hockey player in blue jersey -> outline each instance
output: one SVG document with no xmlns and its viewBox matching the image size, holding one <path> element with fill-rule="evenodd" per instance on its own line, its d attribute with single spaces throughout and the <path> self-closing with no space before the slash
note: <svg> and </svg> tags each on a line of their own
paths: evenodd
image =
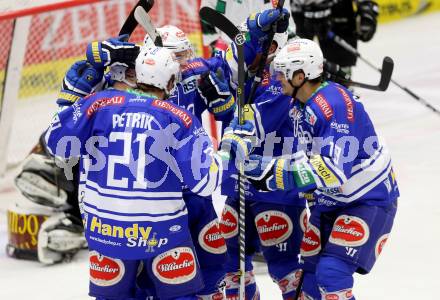
<svg viewBox="0 0 440 300">
<path fill-rule="evenodd" d="M 77 102 L 59 113 L 54 119 L 46 135 L 49 149 L 57 156 L 66 157 L 81 156 L 80 200 L 90 250 L 91 270 L 90 294 L 97 297 L 108 297 L 122 299 L 133 296 L 136 275 L 141 260 L 157 293 L 162 300 L 193 294 L 203 286 L 187 225 L 187 211 L 182 198 L 182 181 L 195 193 L 205 196 L 212 193 L 222 176 L 219 154 L 212 154 L 210 141 L 197 119 L 188 112 L 160 99 L 173 88 L 180 69 L 168 49 L 154 48 L 139 54 L 136 71 L 138 85 L 144 91 L 136 93 L 113 90 L 99 92 Z M 235 138 L 229 142 L 235 150 L 246 152 L 237 141 L 237 136 L 231 135 Z"/>
<path fill-rule="evenodd" d="M 299 253 L 300 244 L 303 232 L 301 228 L 305 217 L 304 200 L 299 200 L 291 206 L 292 196 L 285 192 L 274 192 L 259 198 L 256 191 L 249 191 L 249 211 L 247 237 L 249 249 L 247 259 L 247 283 L 246 292 L 249 299 L 257 298 L 258 294 L 252 269 L 251 261 L 254 253 L 260 250 L 260 242 L 263 243 L 263 252 L 268 263 L 271 276 L 279 285 L 283 293 L 283 297 L 287 298 L 294 294 L 300 271 L 295 259 Z M 173 26 L 166 26 L 158 29 L 163 39 L 163 45 L 174 51 L 180 57 L 187 58 L 179 60 L 182 66 L 182 81 L 171 100 L 176 104 L 189 108 L 194 109 L 195 114 L 201 118 L 202 112 L 207 109 L 219 120 L 223 120 L 226 125 L 234 115 L 235 101 L 229 90 L 228 79 L 233 76 L 228 63 L 236 63 L 233 59 L 227 60 L 220 55 L 210 59 L 192 58 L 189 40 L 177 29 Z M 258 93 L 258 103 L 252 106 L 251 111 L 255 111 L 255 116 L 250 117 L 254 123 L 260 125 L 259 133 L 260 137 L 264 134 L 264 129 L 270 130 L 272 124 L 279 125 L 276 120 L 271 119 L 264 123 L 269 117 L 270 111 L 277 102 L 277 97 L 283 97 L 280 92 L 280 88 L 270 80 L 269 68 L 266 69 L 262 86 Z M 238 261 L 237 220 L 227 219 L 222 222 L 222 230 L 227 240 L 229 260 L 227 264 L 226 289 L 227 299 L 233 299 L 238 293 L 237 277 Z M 227 218 L 231 212 L 236 214 L 236 200 L 235 179 L 229 179 L 222 190 L 229 197 L 225 211 Z M 278 52 L 287 41 L 287 33 L 277 33 L 274 38 L 275 43 L 271 50 L 271 59 Z M 261 218 L 267 215 L 268 223 L 278 221 L 280 229 L 263 232 L 267 226 Z M 276 133 L 284 137 L 293 135 L 293 127 L 286 121 L 286 128 Z M 247 43 L 248 50 L 258 47 L 258 45 Z M 275 153 L 280 154 L 282 146 L 276 145 Z M 257 217 L 261 219 L 262 224 L 254 225 Z M 247 51 L 249 55 L 248 62 L 252 60 L 252 51 Z M 289 99 L 284 100 L 285 108 L 288 109 Z M 151 45 L 151 41 L 147 36 L 144 43 Z M 265 109 L 255 107 L 265 102 Z M 235 229 L 224 225 L 234 223 Z M 258 203 L 252 200 L 260 200 L 264 203 Z M 262 119 L 259 111 L 264 111 Z M 257 230 L 261 230 L 260 236 Z M 289 205 L 284 204 L 289 201 Z"/>
<path fill-rule="evenodd" d="M 304 200 L 293 201 L 294 194 L 284 192 L 260 193 L 252 188 L 248 192 L 248 199 L 249 212 L 247 232 L 248 245 L 246 294 L 248 299 L 255 299 L 259 297 L 252 271 L 251 259 L 254 253 L 260 250 L 260 242 L 264 254 L 269 266 L 269 271 L 272 277 L 279 285 L 285 299 L 294 295 L 300 272 L 296 259 L 298 254 L 303 233 L 301 229 L 306 217 Z M 217 119 L 222 120 L 227 124 L 233 116 L 233 100 L 230 96 L 228 81 L 234 76 L 233 71 L 237 67 L 234 58 L 233 46 L 227 53 L 226 58 L 220 55 L 208 60 L 197 58 L 189 60 L 184 67 L 182 82 L 187 84 L 184 92 L 189 93 L 198 90 L 202 99 L 198 98 L 189 103 L 195 108 L 196 114 L 206 108 L 213 113 Z M 226 277 L 226 291 L 228 300 L 237 296 L 238 286 L 236 270 L 238 269 L 237 210 L 235 179 L 230 179 L 224 184 L 223 193 L 229 196 L 223 215 L 223 220 L 221 225 L 223 233 L 227 239 L 228 251 L 228 273 Z M 248 117 L 258 124 L 259 136 L 263 136 L 265 129 L 272 131 L 269 126 L 279 125 L 276 120 L 272 119 L 268 122 L 270 111 L 277 103 L 276 99 L 282 96 L 280 92 L 281 88 L 271 80 L 268 68 L 266 69 L 262 86 L 257 93 L 257 103 L 251 107 Z M 271 54 L 272 58 L 281 48 L 287 40 L 287 33 L 277 33 Z M 252 42 L 246 44 L 247 62 L 251 65 L 258 47 L 258 42 L 256 37 Z M 293 127 L 286 121 L 286 127 L 276 133 L 284 137 L 293 137 Z M 172 43 L 173 34 L 169 33 L 162 35 L 164 39 L 164 46 L 176 46 L 176 42 Z M 261 21 L 260 25 L 270 21 L 263 19 L 268 17 L 269 11 L 255 17 Z M 277 155 L 282 155 L 282 142 L 275 146 Z M 289 99 L 285 98 L 281 105 L 288 109 Z M 255 29 L 263 36 L 261 29 Z M 265 103 L 264 108 L 257 107 Z M 230 85 L 234 86 L 233 77 Z M 183 97 L 187 101 L 192 98 Z M 263 144 L 260 149 L 265 149 Z M 260 111 L 264 111 L 261 117 Z M 247 89 L 251 88 L 249 83 Z"/>
<path fill-rule="evenodd" d="M 299 193 L 305 193 L 311 208 L 311 216 L 301 246 L 301 253 L 305 271 L 302 296 L 306 299 L 355 299 L 352 292 L 354 272 L 365 274 L 370 272 L 390 233 L 397 207 L 397 200 L 399 193 L 388 150 L 378 137 L 371 121 L 362 104 L 354 98 L 351 92 L 342 86 L 333 82 L 321 81 L 323 58 L 321 50 L 315 42 L 304 39 L 299 39 L 285 46 L 276 57 L 274 61 L 274 68 L 282 85 L 283 93 L 292 97 L 292 106 L 288 115 L 279 113 L 278 118 L 288 118 L 304 138 L 299 141 L 294 158 L 284 159 L 276 159 L 266 156 L 251 156 L 245 172 L 249 179 L 256 185 L 267 190 L 289 190 Z"/>
<path fill-rule="evenodd" d="M 225 274 L 224 265 L 226 258 L 226 244 L 224 239 L 220 232 L 218 218 L 213 205 L 211 196 L 205 197 L 192 193 L 189 189 L 185 189 L 183 196 L 188 209 L 188 215 L 190 230 L 203 277 L 205 286 L 203 290 L 199 291 L 197 295 L 201 300 L 223 299 L 223 293 L 221 290 L 221 285 Z M 200 98 L 197 88 L 197 82 L 201 72 L 194 72 L 194 67 L 202 65 L 199 59 L 194 58 L 193 47 L 185 33 L 175 26 L 167 25 L 156 29 L 162 38 L 164 47 L 172 50 L 176 59 L 180 63 L 182 77 L 169 99 L 173 103 L 192 112 L 197 119 L 202 123 L 202 115 L 208 108 L 208 103 Z M 144 47 L 148 47 L 154 45 L 147 34 L 144 40 Z M 227 97 L 222 101 L 233 101 L 233 97 L 227 89 Z M 224 105 L 218 101 L 214 107 Z M 229 108 L 233 110 L 234 106 Z"/>
</svg>

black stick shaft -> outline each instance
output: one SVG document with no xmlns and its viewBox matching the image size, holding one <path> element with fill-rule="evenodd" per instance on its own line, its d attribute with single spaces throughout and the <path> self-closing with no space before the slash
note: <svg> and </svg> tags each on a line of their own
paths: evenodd
<svg viewBox="0 0 440 300">
<path fill-rule="evenodd" d="M 382 71 L 382 70 L 366 59 L 360 54 L 360 52 L 343 39 L 335 34 L 331 34 L 330 37 L 335 43 L 339 45 L 343 48 L 355 55 L 369 66 L 374 69 L 380 72 Z M 391 78 L 391 82 L 398 87 L 407 93 L 413 98 L 421 103 L 434 112 L 440 115 L 440 111 L 430 104 L 429 102 L 413 92 L 413 91 L 406 87 L 405 87 L 396 81 L 392 79 Z"/>
</svg>

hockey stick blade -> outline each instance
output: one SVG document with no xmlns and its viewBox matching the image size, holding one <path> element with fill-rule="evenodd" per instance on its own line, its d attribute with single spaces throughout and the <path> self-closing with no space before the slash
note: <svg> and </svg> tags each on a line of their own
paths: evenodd
<svg viewBox="0 0 440 300">
<path fill-rule="evenodd" d="M 382 64 L 380 81 L 378 85 L 372 85 L 364 83 L 353 81 L 346 81 L 346 84 L 350 86 L 368 89 L 379 91 L 386 91 L 390 83 L 394 67 L 394 63 L 392 59 L 390 57 L 386 56 L 383 60 Z"/>
<path fill-rule="evenodd" d="M 134 14 L 137 7 L 143 7 L 147 13 L 148 12 L 149 12 L 154 5 L 154 0 L 139 0 L 130 13 L 124 23 L 119 32 L 119 35 L 123 35 L 126 34 L 131 35 L 134 31 L 138 23 L 135 18 Z"/>
<path fill-rule="evenodd" d="M 139 25 L 141 25 L 146 32 L 154 42 L 155 45 L 159 47 L 163 47 L 163 44 L 162 39 L 160 35 L 153 24 L 151 18 L 146 11 L 142 6 L 138 6 L 135 10 L 134 16 Z"/>
</svg>

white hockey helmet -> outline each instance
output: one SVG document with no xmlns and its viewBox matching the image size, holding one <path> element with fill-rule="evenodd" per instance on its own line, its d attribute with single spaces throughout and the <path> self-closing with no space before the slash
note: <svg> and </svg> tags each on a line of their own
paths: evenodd
<svg viewBox="0 0 440 300">
<path fill-rule="evenodd" d="M 181 63 L 186 63 L 187 60 L 193 58 L 193 47 L 190 41 L 186 35 L 182 30 L 177 27 L 173 25 L 167 25 L 156 29 L 162 39 L 163 47 L 167 48 L 173 51 L 176 55 L 176 59 Z M 151 47 L 154 43 L 147 33 L 144 39 L 144 45 Z"/>
<path fill-rule="evenodd" d="M 126 73 L 128 69 L 128 67 L 121 65 L 114 65 L 110 67 L 110 71 L 109 73 L 112 80 L 125 83 L 126 84 L 131 87 L 136 87 L 136 83 L 128 78 L 127 79 Z"/>
<path fill-rule="evenodd" d="M 323 54 L 318 44 L 311 40 L 305 39 L 296 39 L 284 46 L 274 59 L 274 68 L 275 72 L 280 72 L 284 74 L 288 80 L 291 80 L 295 71 L 302 70 L 304 73 L 306 78 L 310 80 L 317 78 L 323 73 Z"/>
<path fill-rule="evenodd" d="M 172 51 L 166 48 L 158 47 L 142 47 L 140 52 L 136 60 L 136 72 L 137 82 L 140 83 L 153 86 L 163 90 L 168 96 L 175 87 L 180 78 L 180 65 L 175 59 Z M 172 86 L 168 88 L 168 83 L 174 76 L 174 81 Z"/>
<path fill-rule="evenodd" d="M 281 33 L 275 33 L 272 41 L 277 43 L 277 47 L 274 53 L 271 54 L 270 57 L 275 56 L 278 54 L 285 45 L 286 44 L 288 39 L 288 34 L 286 30 L 285 32 Z"/>
</svg>

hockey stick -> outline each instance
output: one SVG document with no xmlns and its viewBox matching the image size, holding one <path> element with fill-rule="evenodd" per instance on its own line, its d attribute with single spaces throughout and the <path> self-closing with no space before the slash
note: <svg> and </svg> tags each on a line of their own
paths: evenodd
<svg viewBox="0 0 440 300">
<path fill-rule="evenodd" d="M 367 64 L 375 69 L 382 74 L 378 85 L 372 85 L 351 81 L 346 81 L 346 84 L 363 88 L 381 91 L 385 91 L 388 87 L 391 80 L 392 81 L 391 77 L 394 66 L 394 62 L 391 58 L 387 56 L 383 59 L 382 68 L 380 69 L 375 66 L 371 63 L 362 57 L 358 51 L 352 46 L 347 42 L 332 32 L 329 31 L 328 38 L 346 50 L 350 52 L 355 55 Z"/>
<path fill-rule="evenodd" d="M 386 56 L 383 60 L 382 64 L 382 68 L 377 70 L 381 73 L 380 81 L 377 85 L 373 85 L 354 81 L 341 79 L 341 81 L 345 82 L 348 86 L 352 86 L 379 91 L 386 91 L 388 87 L 391 80 L 391 78 L 394 66 L 394 62 L 393 61 L 390 57 Z"/>
<path fill-rule="evenodd" d="M 244 102 L 244 79 L 245 75 L 244 64 L 244 54 L 243 45 L 245 41 L 244 37 L 236 26 L 222 14 L 211 8 L 207 7 L 202 7 L 199 12 L 201 19 L 217 28 L 226 34 L 235 44 L 237 49 L 238 63 L 238 85 L 236 93 L 236 97 L 238 105 L 239 124 L 244 124 L 244 114 L 243 110 Z M 239 230 L 239 257 L 240 261 L 239 268 L 240 283 L 239 296 L 239 300 L 245 300 L 245 249 L 245 192 L 244 181 L 242 177 L 243 171 L 243 162 L 239 162 L 239 172 L 238 176 L 239 190 L 239 220 L 238 224 Z"/>
<path fill-rule="evenodd" d="M 378 68 L 373 64 L 371 63 L 366 59 L 353 47 L 344 40 L 338 36 L 333 33 L 329 33 L 329 38 L 342 47 L 356 56 L 363 61 L 368 65 L 374 69 L 380 72 L 385 72 L 384 67 L 383 65 L 382 70 Z M 422 98 L 416 94 L 408 88 L 403 86 L 391 78 L 391 73 L 390 76 L 390 81 L 395 85 L 407 93 L 416 100 L 418 101 L 434 112 L 440 115 L 440 111 L 433 106 L 426 100 Z M 386 57 L 383 61 L 385 62 Z"/>
<path fill-rule="evenodd" d="M 140 6 L 137 6 L 135 10 L 134 16 L 139 25 L 141 25 L 143 28 L 153 41 L 156 46 L 159 47 L 163 47 L 163 44 L 162 39 L 160 35 L 157 31 L 155 26 L 153 24 L 151 18 L 148 14 L 144 7 Z"/>
<path fill-rule="evenodd" d="M 126 34 L 131 35 L 134 31 L 138 23 L 135 17 L 135 11 L 137 7 L 143 7 L 147 13 L 148 12 L 150 11 L 154 4 L 154 0 L 139 0 L 130 13 L 127 17 L 124 23 L 119 32 L 119 35 L 123 35 Z"/>
<path fill-rule="evenodd" d="M 269 52 L 276 31 L 277 23 L 279 22 L 274 22 L 274 24 L 272 24 L 271 32 L 269 33 L 268 38 L 264 45 L 262 54 L 258 65 L 256 75 L 255 73 L 254 79 L 252 83 L 250 92 L 248 97 L 246 103 L 251 103 L 258 87 L 261 82 L 267 59 Z M 277 4 L 276 8 L 281 11 L 284 5 L 285 0 L 279 0 Z"/>
</svg>

